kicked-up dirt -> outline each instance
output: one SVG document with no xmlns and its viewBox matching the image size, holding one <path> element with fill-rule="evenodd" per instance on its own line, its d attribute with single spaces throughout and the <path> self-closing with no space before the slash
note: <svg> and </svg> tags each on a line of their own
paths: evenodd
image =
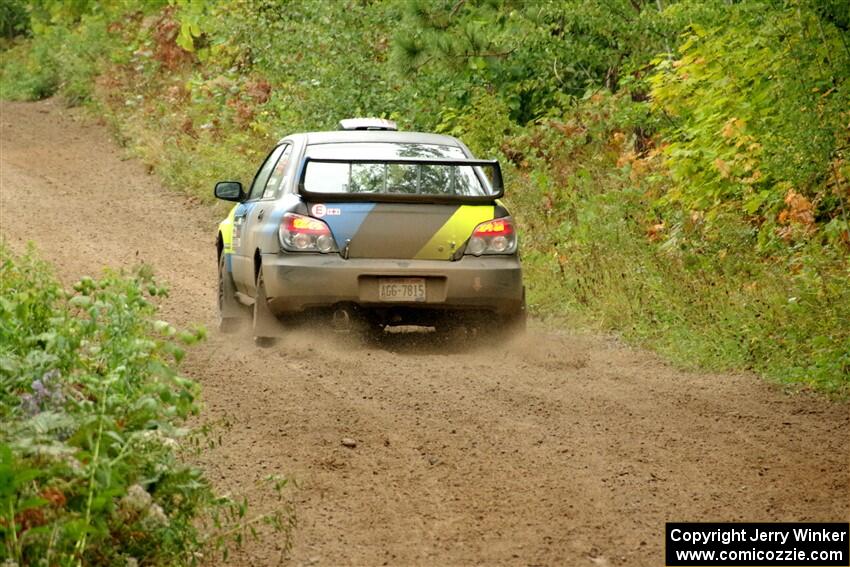
<svg viewBox="0 0 850 567">
<path fill-rule="evenodd" d="M 279 473 L 298 482 L 289 492 L 298 517 L 288 565 L 663 565 L 664 521 L 848 521 L 850 510 L 850 406 L 805 394 L 792 395 L 754 376 L 684 372 L 610 339 L 538 329 L 502 348 L 444 346 L 417 335 L 395 336 L 376 347 L 338 338 L 332 331 L 320 328 L 291 337 L 272 350 L 258 349 L 245 337 L 216 334 L 191 353 L 183 370 L 203 384 L 206 420 L 231 422 L 221 433 L 221 442 L 198 459 L 220 490 L 248 496 L 254 514 L 281 506 L 262 478 Z M 164 317 L 177 323 L 215 325 L 215 211 L 167 189 L 111 140 L 105 128 L 52 102 L 0 103 L 0 234 L 15 251 L 33 240 L 67 285 L 82 274 L 98 275 L 103 267 L 150 263 L 172 290 L 163 307 Z M 265 530 L 259 541 L 250 542 L 229 560 L 233 565 L 267 565 L 279 561 L 281 542 Z"/>
</svg>

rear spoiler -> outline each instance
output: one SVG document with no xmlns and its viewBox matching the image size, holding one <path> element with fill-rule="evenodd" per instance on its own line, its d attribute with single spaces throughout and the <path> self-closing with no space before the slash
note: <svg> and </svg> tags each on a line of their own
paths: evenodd
<svg viewBox="0 0 850 567">
<path fill-rule="evenodd" d="M 455 159 L 391 158 L 387 159 L 333 158 L 320 158 L 304 157 L 299 174 L 298 192 L 308 200 L 333 201 L 412 202 L 431 203 L 490 203 L 504 195 L 503 178 L 498 160 Z M 485 166 L 493 168 L 493 181 L 484 180 L 480 171 L 474 171 L 484 187 L 489 183 L 493 190 L 493 194 L 480 196 L 442 195 L 387 193 L 336 193 L 314 192 L 306 190 L 305 183 L 307 169 L 309 162 L 324 163 L 363 164 L 443 165 L 448 166 Z"/>
</svg>

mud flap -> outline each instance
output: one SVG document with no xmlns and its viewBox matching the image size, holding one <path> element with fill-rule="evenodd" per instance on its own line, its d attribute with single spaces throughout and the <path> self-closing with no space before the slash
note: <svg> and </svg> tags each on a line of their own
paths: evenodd
<svg viewBox="0 0 850 567">
<path fill-rule="evenodd" d="M 276 316 L 272 312 L 269 307 L 264 282 L 262 265 L 258 273 L 256 287 L 257 290 L 253 309 L 253 335 L 258 343 L 265 343 L 261 346 L 268 346 L 269 340 L 283 336 L 282 327 Z"/>
<path fill-rule="evenodd" d="M 522 301 L 520 309 L 510 320 L 508 325 L 515 336 L 521 336 L 525 334 L 527 330 L 527 322 L 528 316 L 526 298 L 526 291 L 524 285 L 523 288 Z"/>
<path fill-rule="evenodd" d="M 227 254 L 221 253 L 219 260 L 219 293 L 218 297 L 219 319 L 219 329 L 225 333 L 235 332 L 238 328 L 245 317 L 245 313 L 244 309 L 235 297 L 236 289 L 231 274 L 227 269 Z"/>
</svg>

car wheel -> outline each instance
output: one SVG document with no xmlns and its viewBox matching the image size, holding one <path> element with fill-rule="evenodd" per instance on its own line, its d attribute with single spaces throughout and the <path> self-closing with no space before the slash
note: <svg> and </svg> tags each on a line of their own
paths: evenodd
<svg viewBox="0 0 850 567">
<path fill-rule="evenodd" d="M 494 315 L 486 320 L 483 325 L 478 327 L 477 334 L 482 340 L 498 343 L 503 343 L 513 339 L 522 337 L 526 332 L 527 328 L 527 314 L 524 296 L 519 310 L 506 316 L 496 316 Z"/>
<path fill-rule="evenodd" d="M 265 348 L 275 345 L 280 334 L 280 323 L 270 309 L 268 304 L 264 281 L 262 268 L 259 268 L 256 283 L 256 293 L 253 310 L 253 325 L 254 341 L 257 346 Z"/>
<path fill-rule="evenodd" d="M 512 314 L 506 318 L 503 323 L 503 335 L 507 338 L 521 337 L 526 333 L 527 327 L 527 306 L 526 302 L 525 289 L 523 288 L 522 300 L 518 311 Z"/>
<path fill-rule="evenodd" d="M 506 322 L 505 329 L 511 337 L 515 337 L 525 335 L 527 328 L 527 314 L 524 308 L 518 313 L 510 317 Z"/>
<path fill-rule="evenodd" d="M 230 274 L 226 271 L 226 259 L 225 254 L 221 253 L 219 257 L 218 274 L 218 312 L 219 316 L 218 325 L 219 330 L 224 333 L 232 333 L 237 331 L 240 327 L 243 321 L 245 313 L 241 305 L 235 297 L 235 285 Z"/>
<path fill-rule="evenodd" d="M 434 338 L 439 342 L 451 345 L 454 344 L 462 344 L 469 340 L 471 331 L 468 322 L 462 319 L 459 320 L 447 317 L 435 326 Z"/>
<path fill-rule="evenodd" d="M 360 327 L 359 334 L 364 344 L 368 346 L 378 346 L 382 344 L 386 335 L 384 327 L 382 325 L 375 323 L 367 322 Z"/>
</svg>

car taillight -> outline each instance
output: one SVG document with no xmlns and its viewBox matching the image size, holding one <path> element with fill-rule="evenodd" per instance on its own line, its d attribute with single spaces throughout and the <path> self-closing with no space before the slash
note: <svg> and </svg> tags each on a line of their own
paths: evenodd
<svg viewBox="0 0 850 567">
<path fill-rule="evenodd" d="M 330 229 L 323 221 L 313 218 L 293 213 L 285 213 L 282 219 L 279 231 L 279 239 L 282 246 L 286 251 L 305 252 L 316 252 L 327 253 L 337 251 L 337 247 Z"/>
<path fill-rule="evenodd" d="M 479 256 L 483 254 L 512 254 L 516 252 L 517 246 L 517 238 L 512 219 L 507 217 L 487 221 L 478 225 L 474 230 L 466 246 L 465 253 Z"/>
</svg>

